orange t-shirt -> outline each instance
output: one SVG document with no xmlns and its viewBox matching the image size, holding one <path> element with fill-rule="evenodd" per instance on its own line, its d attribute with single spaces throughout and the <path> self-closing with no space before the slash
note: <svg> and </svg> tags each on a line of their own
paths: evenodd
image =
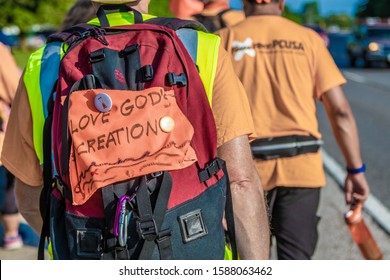
<svg viewBox="0 0 390 280">
<path fill-rule="evenodd" d="M 244 20 L 245 20 L 245 15 L 242 11 L 234 10 L 230 10 L 224 13 L 223 12 L 222 19 L 223 21 L 226 25 L 228 27 L 232 26 Z"/>
<path fill-rule="evenodd" d="M 19 70 L 15 61 L 12 55 L 5 45 L 0 43 L 0 55 L 1 59 L 0 66 L 0 117 L 2 121 L 2 127 L 0 133 L 0 153 L 3 145 L 4 136 L 4 132 L 7 124 L 10 107 L 12 101 L 15 95 L 19 79 Z M 2 164 L 0 160 L 0 165 Z"/>
<path fill-rule="evenodd" d="M 263 138 L 293 135 L 312 135 L 321 139 L 316 116 L 316 100 L 321 99 L 321 95 L 332 88 L 346 82 L 318 34 L 311 30 L 279 16 L 265 15 L 261 16 L 252 16 L 232 27 L 219 32 L 225 47 L 231 55 L 234 67 L 247 92 L 252 111 L 256 133 L 259 138 Z M 290 158 L 285 158 L 270 160 L 256 160 L 256 165 L 261 176 L 262 182 L 266 190 L 271 189 L 276 186 L 303 187 L 319 187 L 325 185 L 325 176 L 322 166 L 321 156 L 319 152 L 315 154 L 305 154 Z"/>
<path fill-rule="evenodd" d="M 0 43 L 0 55 L 1 59 L 0 66 L 0 99 L 6 103 L 11 105 L 12 100 L 15 95 L 20 75 L 19 74 L 19 70 L 17 65 L 11 53 L 7 47 Z"/>
<path fill-rule="evenodd" d="M 237 137 L 245 135 L 253 135 L 254 129 L 249 103 L 242 85 L 235 74 L 230 58 L 226 51 L 221 46 L 219 52 L 218 60 L 213 92 L 212 108 L 217 128 L 218 146 L 219 146 Z M 30 106 L 25 85 L 21 81 L 16 95 L 10 117 L 2 155 L 2 159 L 6 167 L 17 177 L 25 183 L 32 186 L 40 186 L 42 183 L 42 176 L 40 164 L 35 152 L 32 131 L 32 119 Z"/>
</svg>

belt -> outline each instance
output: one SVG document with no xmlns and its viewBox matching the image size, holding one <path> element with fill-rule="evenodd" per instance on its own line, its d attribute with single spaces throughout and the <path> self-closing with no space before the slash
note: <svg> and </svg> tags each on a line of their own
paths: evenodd
<svg viewBox="0 0 390 280">
<path fill-rule="evenodd" d="M 264 159 L 266 160 L 271 159 L 296 156 L 301 154 L 310 153 L 316 153 L 319 149 L 323 143 L 323 141 L 312 136 L 291 135 L 293 136 L 286 136 L 270 138 L 264 138 L 255 140 L 251 143 L 251 147 L 252 153 L 255 158 Z"/>
</svg>

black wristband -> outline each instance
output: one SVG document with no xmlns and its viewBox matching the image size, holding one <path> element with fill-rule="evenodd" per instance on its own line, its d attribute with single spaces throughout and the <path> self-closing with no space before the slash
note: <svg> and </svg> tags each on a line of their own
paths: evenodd
<svg viewBox="0 0 390 280">
<path fill-rule="evenodd" d="M 359 168 L 348 168 L 347 166 L 347 172 L 350 174 L 356 174 L 361 173 L 366 171 L 366 166 L 363 162 L 363 165 Z"/>
</svg>

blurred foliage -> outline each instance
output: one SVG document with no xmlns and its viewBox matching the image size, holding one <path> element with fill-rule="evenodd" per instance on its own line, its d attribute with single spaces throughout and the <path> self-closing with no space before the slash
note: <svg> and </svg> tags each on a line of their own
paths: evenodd
<svg viewBox="0 0 390 280">
<path fill-rule="evenodd" d="M 2 15 L 0 18 L 0 26 L 18 25 L 22 32 L 27 32 L 32 24 L 51 24 L 57 26 L 61 23 L 66 12 L 74 3 L 76 1 L 52 0 L 0 0 L 0 7 Z"/>
<path fill-rule="evenodd" d="M 33 50 L 31 50 L 13 49 L 12 52 L 14 56 L 16 62 L 18 66 L 22 69 L 26 66 L 27 62 L 28 59 L 32 51 Z"/>
<path fill-rule="evenodd" d="M 287 6 L 285 6 L 285 11 L 284 9 L 283 15 L 284 17 L 289 19 L 299 24 L 301 24 L 303 23 L 303 19 L 301 15 L 296 13 L 293 13 L 289 7 Z"/>
<path fill-rule="evenodd" d="M 2 16 L 0 18 L 0 26 L 18 25 L 23 33 L 28 32 L 32 24 L 50 24 L 55 26 L 59 26 L 68 10 L 77 0 L 67 0 L 69 1 L 61 0 L 0 0 L 0 7 Z M 150 13 L 160 16 L 172 16 L 168 8 L 169 4 L 169 0 L 152 0 L 150 6 Z"/>
<path fill-rule="evenodd" d="M 51 24 L 57 27 L 62 22 L 68 10 L 77 0 L 0 0 L 0 7 L 2 15 L 0 18 L 0 26 L 18 25 L 24 34 L 30 29 L 33 24 Z M 335 25 L 343 29 L 347 29 L 351 27 L 353 20 L 347 15 L 332 15 L 326 18 L 321 17 L 317 2 L 314 0 L 305 4 L 301 12 L 293 12 L 287 5 L 283 16 L 299 24 L 310 23 L 318 24 L 323 27 Z M 358 14 L 362 16 L 373 16 L 390 14 L 390 0 L 361 0 L 358 10 Z M 169 0 L 151 0 L 149 9 L 150 14 L 166 17 L 171 17 L 172 15 L 169 11 Z M 15 50 L 15 56 L 19 65 L 23 67 L 29 54 L 22 50 Z"/>
<path fill-rule="evenodd" d="M 366 18 L 364 17 L 372 17 L 389 18 L 390 16 L 390 1 L 388 0 L 361 0 L 358 6 L 358 7 L 356 15 L 358 17 Z"/>
<path fill-rule="evenodd" d="M 169 0 L 151 0 L 150 7 L 149 5 L 149 10 L 150 14 L 151 14 L 162 17 L 170 17 L 174 16 L 169 12 Z"/>
<path fill-rule="evenodd" d="M 327 26 L 337 26 L 341 29 L 350 29 L 353 25 L 354 22 L 352 18 L 349 16 L 345 14 L 340 14 L 342 15 L 331 15 L 325 19 L 326 25 Z"/>
<path fill-rule="evenodd" d="M 321 22 L 322 18 L 320 15 L 318 4 L 317 2 L 308 2 L 303 5 L 302 14 L 303 19 L 304 23 L 311 24 L 318 24 Z"/>
<path fill-rule="evenodd" d="M 2 12 L 0 19 L 0 26 L 17 25 L 21 29 L 22 33 L 26 33 L 33 24 L 51 24 L 55 26 L 59 26 L 68 10 L 77 0 L 70 0 L 66 1 L 62 0 L 0 0 L 0 8 Z M 303 10 L 299 13 L 294 13 L 287 6 L 283 16 L 300 24 L 305 23 L 323 24 L 325 22 L 328 24 L 335 24 L 344 27 L 348 26 L 349 20 L 346 19 L 347 15 L 334 15 L 324 19 L 320 15 L 319 7 L 317 2 L 313 0 L 312 2 L 308 2 L 303 5 Z M 386 13 L 390 15 L 390 0 L 361 0 L 358 11 L 359 15 L 374 16 L 378 14 L 385 15 Z M 172 15 L 169 11 L 169 0 L 151 0 L 150 7 L 150 13 L 158 16 L 171 17 Z"/>
<path fill-rule="evenodd" d="M 285 7 L 284 16 L 285 17 L 299 24 L 314 24 L 319 26 L 325 29 L 331 26 L 336 26 L 342 29 L 351 29 L 353 25 L 354 21 L 349 15 L 345 14 L 334 14 L 327 17 L 322 17 L 319 8 L 318 3 L 314 1 L 308 2 L 303 5 L 302 11 L 298 13 L 294 13 L 288 6 Z"/>
<path fill-rule="evenodd" d="M 0 0 L 0 7 L 2 16 L 0 18 L 0 27 L 5 26 L 14 25 L 18 25 L 24 35 L 29 32 L 32 25 L 37 24 L 50 24 L 55 26 L 59 26 L 68 11 L 77 0 Z M 150 9 L 150 13 L 158 16 L 171 17 L 172 15 L 169 11 L 169 0 L 151 0 Z M 16 48 L 12 49 L 17 63 L 22 69 L 26 64 L 29 56 L 32 50 Z"/>
</svg>

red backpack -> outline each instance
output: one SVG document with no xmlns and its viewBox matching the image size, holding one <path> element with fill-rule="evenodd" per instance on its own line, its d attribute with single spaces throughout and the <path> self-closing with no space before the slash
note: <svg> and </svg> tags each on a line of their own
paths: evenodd
<svg viewBox="0 0 390 280">
<path fill-rule="evenodd" d="M 174 30 L 186 27 L 201 27 L 193 22 L 156 19 L 142 23 L 142 15 L 133 10 L 137 24 L 120 27 L 99 27 L 81 24 L 68 31 L 51 36 L 49 41 L 63 41 L 69 46 L 60 64 L 58 81 L 54 92 L 54 104 L 48 104 L 50 114 L 45 123 L 44 148 L 44 189 L 41 196 L 41 211 L 44 219 L 39 256 L 43 257 L 43 246 L 45 237 L 49 237 L 54 259 L 224 259 L 226 236 L 221 223 L 226 205 L 229 227 L 232 222 L 232 205 L 225 200 L 229 195 L 228 180 L 224 162 L 216 156 L 216 129 L 211 109 L 195 63 Z M 102 8 L 97 13 L 102 26 L 108 26 L 106 15 L 107 11 Z M 57 176 L 52 175 L 52 153 Z"/>
</svg>

